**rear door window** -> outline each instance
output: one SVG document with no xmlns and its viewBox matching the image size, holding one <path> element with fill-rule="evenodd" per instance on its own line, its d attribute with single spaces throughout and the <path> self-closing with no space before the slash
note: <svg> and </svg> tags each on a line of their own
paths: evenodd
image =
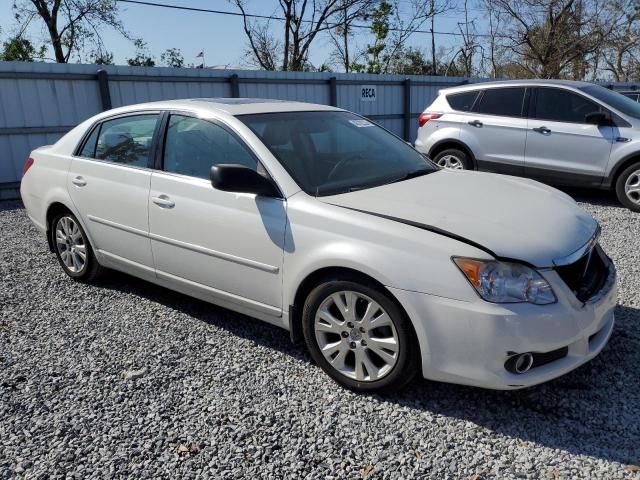
<svg viewBox="0 0 640 480">
<path fill-rule="evenodd" d="M 525 95 L 525 87 L 510 87 L 508 88 L 493 88 L 485 90 L 478 101 L 474 111 L 478 113 L 493 115 L 512 117 L 523 117 L 523 103 Z"/>
<path fill-rule="evenodd" d="M 101 160 L 136 167 L 147 167 L 154 133 L 159 116 L 158 114 L 144 114 L 117 118 L 105 121 L 100 125 L 95 148 L 95 153 L 92 157 Z"/>
</svg>

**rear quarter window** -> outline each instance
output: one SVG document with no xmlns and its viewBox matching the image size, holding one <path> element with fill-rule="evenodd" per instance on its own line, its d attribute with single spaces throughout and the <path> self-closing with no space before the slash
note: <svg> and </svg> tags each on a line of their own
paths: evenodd
<svg viewBox="0 0 640 480">
<path fill-rule="evenodd" d="M 451 108 L 455 110 L 460 111 L 466 112 L 471 110 L 478 95 L 479 91 L 471 91 L 469 92 L 455 93 L 447 95 L 446 99 Z"/>
</svg>

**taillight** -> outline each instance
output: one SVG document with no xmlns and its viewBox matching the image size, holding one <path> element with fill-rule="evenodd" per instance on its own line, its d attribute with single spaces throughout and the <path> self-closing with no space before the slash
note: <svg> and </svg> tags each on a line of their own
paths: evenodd
<svg viewBox="0 0 640 480">
<path fill-rule="evenodd" d="M 22 175 L 24 176 L 32 165 L 33 165 L 34 161 L 34 159 L 30 157 L 28 157 L 24 164 L 23 168 L 23 172 Z"/>
<path fill-rule="evenodd" d="M 422 113 L 419 117 L 418 122 L 420 127 L 424 126 L 427 122 L 433 119 L 437 119 L 441 117 L 442 115 L 443 114 L 431 113 Z"/>
</svg>

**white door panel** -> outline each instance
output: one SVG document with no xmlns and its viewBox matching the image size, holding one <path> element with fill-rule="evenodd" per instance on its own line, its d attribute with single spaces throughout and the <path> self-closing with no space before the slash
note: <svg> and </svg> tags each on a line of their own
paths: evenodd
<svg viewBox="0 0 640 480">
<path fill-rule="evenodd" d="M 577 92 L 562 88 L 552 87 L 539 87 L 533 91 L 533 108 L 528 123 L 525 159 L 525 171 L 527 175 L 554 183 L 599 186 L 601 182 L 609 159 L 614 132 L 614 127 L 597 125 L 589 121 L 589 116 L 595 114 L 608 114 L 606 109 Z"/>
<path fill-rule="evenodd" d="M 473 111 L 469 113 L 463 129 L 475 141 L 470 144 L 480 169 L 501 173 L 520 175 L 524 174 L 524 157 L 527 122 L 524 116 L 524 104 L 527 97 L 525 87 L 505 87 L 503 88 L 490 88 L 483 91 L 474 104 Z"/>
<path fill-rule="evenodd" d="M 286 204 L 284 200 L 215 190 L 207 180 L 155 171 L 152 175 L 149 205 L 149 217 L 151 242 L 158 276 L 167 274 L 218 290 L 230 301 L 237 297 L 280 309 L 282 305 L 281 272 L 286 222 Z"/>
<path fill-rule="evenodd" d="M 530 119 L 528 125 L 526 151 L 525 171 L 529 174 L 536 176 L 540 174 L 540 169 L 552 172 L 578 174 L 596 177 L 601 177 L 604 173 L 608 161 L 613 140 L 613 128 L 608 126 L 600 126 L 588 124 L 569 123 Z"/>
<path fill-rule="evenodd" d="M 470 114 L 461 126 L 461 134 L 460 139 L 470 145 L 475 145 L 474 154 L 481 169 L 491 171 L 516 173 L 524 168 L 524 158 L 527 123 L 527 119 L 476 114 Z M 474 139 L 466 140 L 467 136 Z"/>
<path fill-rule="evenodd" d="M 94 242 L 93 247 L 152 269 L 153 261 L 148 233 L 148 199 L 151 175 L 151 170 L 125 166 L 113 163 L 74 157 L 68 175 L 68 191 Z"/>
</svg>

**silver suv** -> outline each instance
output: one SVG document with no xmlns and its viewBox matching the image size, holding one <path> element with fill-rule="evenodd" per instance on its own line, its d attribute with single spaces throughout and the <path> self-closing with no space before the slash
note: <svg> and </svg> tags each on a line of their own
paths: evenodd
<svg viewBox="0 0 640 480">
<path fill-rule="evenodd" d="M 457 169 L 475 169 L 534 178 L 549 184 L 614 189 L 620 202 L 632 210 L 640 212 L 640 104 L 618 93 L 592 83 L 565 81 L 531 80 L 525 81 L 490 82 L 444 89 L 420 117 L 416 148 L 443 167 Z"/>
</svg>

